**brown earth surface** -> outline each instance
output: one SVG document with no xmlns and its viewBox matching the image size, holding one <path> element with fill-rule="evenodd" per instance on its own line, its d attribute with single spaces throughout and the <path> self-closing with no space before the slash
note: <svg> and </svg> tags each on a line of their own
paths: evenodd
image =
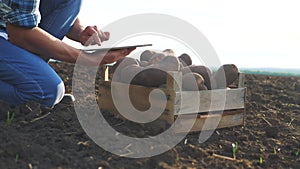
<svg viewBox="0 0 300 169">
<path fill-rule="evenodd" d="M 91 169 L 104 168 L 129 168 L 167 168 L 237 168 L 289 168 L 296 169 L 300 168 L 300 78 L 294 77 L 276 77 L 261 75 L 246 75 L 245 84 L 247 88 L 245 125 L 231 128 L 216 130 L 206 142 L 200 144 L 198 140 L 199 132 L 190 133 L 177 146 L 162 154 L 150 158 L 134 159 L 118 156 L 106 151 L 93 142 L 82 129 L 75 112 L 73 102 L 65 101 L 55 106 L 53 110 L 47 110 L 40 111 L 39 105 L 30 102 L 20 108 L 11 108 L 1 101 L 0 110 L 0 169 L 39 168 L 61 168 L 65 169 L 74 168 Z M 114 128 L 121 132 L 134 137 L 141 137 L 162 132 L 166 125 L 163 121 L 150 125 L 141 125 L 120 119 L 108 112 L 103 112 L 104 116 Z M 64 80 L 67 92 L 71 92 L 73 64 L 51 63 L 51 65 Z M 239 143 L 235 161 L 214 157 L 213 153 L 225 156 L 232 157 L 232 143 Z M 15 116 L 9 125 L 7 118 L 8 111 Z"/>
</svg>

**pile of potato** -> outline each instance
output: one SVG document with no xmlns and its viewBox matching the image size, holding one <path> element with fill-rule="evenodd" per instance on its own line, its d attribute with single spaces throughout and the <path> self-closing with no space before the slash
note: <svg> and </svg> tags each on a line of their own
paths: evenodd
<svg viewBox="0 0 300 169">
<path fill-rule="evenodd" d="M 142 52 L 140 56 L 140 60 L 128 57 L 122 59 L 116 62 L 110 69 L 110 77 L 113 78 L 113 81 L 121 82 L 131 84 L 140 85 L 148 87 L 160 87 L 165 86 L 167 77 L 167 71 L 181 71 L 183 76 L 182 77 L 182 89 L 186 91 L 205 90 L 218 89 L 222 88 L 226 88 L 234 82 L 238 77 L 238 68 L 234 64 L 230 64 L 222 65 L 218 70 L 214 72 L 209 68 L 205 66 L 201 65 L 193 65 L 191 57 L 187 54 L 183 54 L 177 57 L 171 49 L 167 49 L 162 52 L 156 52 L 148 50 Z"/>
</svg>

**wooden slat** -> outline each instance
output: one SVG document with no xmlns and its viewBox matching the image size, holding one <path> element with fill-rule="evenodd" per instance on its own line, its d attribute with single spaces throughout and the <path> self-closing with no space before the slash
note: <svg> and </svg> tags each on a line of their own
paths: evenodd
<svg viewBox="0 0 300 169">
<path fill-rule="evenodd" d="M 187 114 L 201 112 L 215 111 L 222 110 L 239 109 L 244 108 L 245 96 L 245 88 L 239 88 L 237 89 L 225 89 L 211 90 L 195 92 L 190 91 L 186 91 L 178 93 L 176 93 L 175 102 L 175 115 L 180 114 Z M 199 105 L 198 106 L 195 111 L 195 105 Z M 224 101 L 225 97 L 227 99 Z M 196 99 L 199 98 L 201 99 Z"/>
<path fill-rule="evenodd" d="M 167 89 L 175 91 L 181 91 L 182 87 L 182 73 L 177 71 L 169 71 L 167 75 Z"/>
<path fill-rule="evenodd" d="M 167 108 L 173 106 L 175 92 L 171 91 L 165 89 L 157 90 L 157 88 L 149 88 L 141 86 L 130 85 L 129 90 L 129 96 L 130 100 L 129 103 L 133 105 L 135 109 L 137 109 L 142 115 L 146 110 L 148 115 L 150 116 L 153 114 L 163 112 L 160 118 L 165 120 L 169 122 L 169 123 L 173 123 L 174 119 L 174 114 L 169 114 L 172 112 Z M 128 99 L 128 85 L 126 84 L 115 82 L 112 83 L 108 81 L 104 82 L 101 82 L 100 86 L 99 91 L 98 103 L 101 110 L 106 110 L 119 115 L 118 111 L 115 104 L 118 103 L 119 107 L 118 108 L 122 111 L 130 110 L 128 107 L 130 106 L 124 101 Z M 150 105 L 149 98 L 150 92 L 152 96 L 152 105 Z M 115 96 L 113 101 L 111 90 L 115 92 Z"/>
<path fill-rule="evenodd" d="M 167 90 L 172 91 L 172 93 L 169 98 L 166 109 L 168 113 L 169 116 L 170 114 L 170 117 L 168 117 L 168 122 L 171 122 L 172 120 L 172 124 L 174 122 L 175 104 L 175 92 L 181 91 L 182 87 L 182 73 L 180 72 L 170 71 L 172 72 L 168 72 L 167 77 L 167 81 L 166 87 L 167 85 Z"/>
<path fill-rule="evenodd" d="M 183 117 L 180 122 L 175 124 L 179 124 L 174 126 L 174 131 L 175 133 L 179 133 L 186 132 L 187 130 L 186 126 L 189 126 L 195 121 L 195 122 L 191 130 L 187 131 L 189 132 L 198 131 L 210 130 L 222 128 L 226 128 L 236 126 L 243 125 L 244 123 L 244 109 L 241 109 L 237 110 L 230 110 L 226 111 L 222 114 L 202 115 L 198 115 L 196 121 L 194 119 L 188 118 L 192 116 L 190 115 L 179 115 Z M 205 127 L 204 129 L 204 125 L 205 123 Z"/>
<path fill-rule="evenodd" d="M 245 74 L 241 72 L 239 72 L 239 77 L 238 84 L 238 88 L 243 88 L 244 86 L 244 84 Z"/>
<path fill-rule="evenodd" d="M 245 94 L 245 88 L 239 88 L 237 89 L 222 89 L 205 91 L 195 92 L 190 91 L 176 92 L 176 98 L 173 100 L 174 93 L 170 90 L 162 89 L 162 90 L 166 95 L 169 102 L 166 107 L 169 111 L 175 111 L 174 115 L 181 114 L 188 114 L 192 113 L 213 111 L 222 110 L 239 109 L 244 108 Z M 141 86 L 130 85 L 130 98 L 133 105 L 139 110 L 144 111 L 150 108 L 149 95 L 152 90 L 154 98 L 153 102 L 153 106 L 160 108 L 166 104 L 163 102 L 163 98 L 158 92 L 156 97 L 154 88 L 149 88 Z M 115 91 L 120 94 L 117 96 L 119 102 L 122 102 L 122 100 L 126 94 L 127 88 L 126 90 L 127 85 L 126 84 L 114 82 L 113 86 Z M 106 96 L 103 95 L 103 99 L 109 98 L 109 96 L 111 100 L 111 82 L 102 82 L 100 89 L 101 93 L 106 93 Z M 226 102 L 223 101 L 226 96 Z M 172 99 L 174 102 L 172 104 Z"/>
</svg>

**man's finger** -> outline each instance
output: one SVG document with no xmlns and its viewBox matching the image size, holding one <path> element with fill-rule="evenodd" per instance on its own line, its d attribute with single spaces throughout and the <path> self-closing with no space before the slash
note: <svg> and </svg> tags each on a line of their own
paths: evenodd
<svg viewBox="0 0 300 169">
<path fill-rule="evenodd" d="M 95 34 L 92 34 L 89 38 L 86 43 L 87 47 L 89 45 L 93 45 L 98 44 L 96 45 L 101 45 L 101 41 L 97 33 L 93 33 Z"/>
<path fill-rule="evenodd" d="M 108 32 L 103 32 L 103 41 L 105 41 L 109 40 L 110 36 L 110 33 Z"/>
<path fill-rule="evenodd" d="M 98 30 L 98 35 L 101 40 L 101 42 L 109 40 L 110 34 L 109 32 L 103 32 L 100 30 Z"/>
</svg>

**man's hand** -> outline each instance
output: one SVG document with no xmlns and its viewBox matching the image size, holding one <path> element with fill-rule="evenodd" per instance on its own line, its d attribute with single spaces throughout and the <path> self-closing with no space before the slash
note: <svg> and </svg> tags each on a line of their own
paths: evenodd
<svg viewBox="0 0 300 169">
<path fill-rule="evenodd" d="M 98 30 L 97 26 L 87 26 L 80 34 L 80 40 L 81 44 L 85 46 L 92 45 L 101 45 L 102 42 L 108 40 L 109 40 L 109 36 L 110 36 L 109 32 L 103 32 L 100 30 Z"/>
<path fill-rule="evenodd" d="M 112 63 L 119 60 L 119 59 L 123 58 L 128 55 L 134 50 L 137 48 L 127 48 L 129 49 L 125 49 L 113 51 L 109 51 L 104 57 L 100 64 L 105 64 Z"/>
<path fill-rule="evenodd" d="M 137 48 L 126 48 L 128 49 L 123 49 L 111 51 L 97 51 L 92 53 L 88 53 L 82 52 L 78 61 L 78 64 L 85 65 L 94 66 L 98 66 L 99 62 L 100 59 L 101 61 L 99 65 L 112 63 L 120 59 L 125 57 L 131 53 L 132 51 L 136 49 Z"/>
</svg>

